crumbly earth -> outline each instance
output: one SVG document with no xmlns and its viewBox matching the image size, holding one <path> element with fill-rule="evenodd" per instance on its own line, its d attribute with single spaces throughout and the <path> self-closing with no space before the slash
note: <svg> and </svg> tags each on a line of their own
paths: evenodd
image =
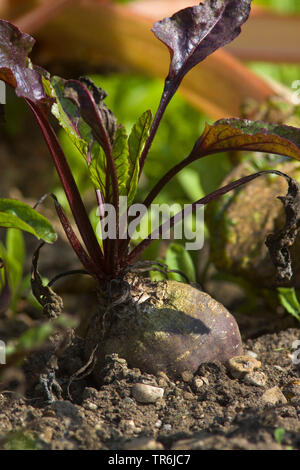
<svg viewBox="0 0 300 470">
<path fill-rule="evenodd" d="M 277 333 L 263 335 L 256 339 L 245 340 L 245 350 L 261 362 L 261 367 L 256 371 L 263 374 L 265 382 L 259 385 L 248 383 L 242 378 L 234 378 L 227 366 L 216 362 L 202 365 L 194 375 L 184 373 L 180 380 L 174 382 L 163 374 L 152 375 L 144 374 L 139 369 L 129 369 L 125 361 L 116 355 L 108 355 L 102 372 L 104 385 L 96 387 L 90 376 L 74 382 L 70 385 L 70 398 L 66 390 L 70 375 L 84 365 L 83 341 L 77 338 L 59 361 L 57 378 L 63 390 L 62 398 L 49 405 L 36 377 L 38 370 L 45 361 L 47 353 L 36 354 L 24 367 L 26 382 L 31 385 L 23 396 L 7 391 L 0 393 L 0 449 L 85 449 L 116 450 L 151 449 L 155 450 L 230 449 L 300 449 L 300 365 L 295 364 L 298 353 L 293 354 L 292 343 L 300 338 L 300 328 L 291 328 Z M 165 394 L 154 403 L 140 404 L 132 395 L 135 383 L 149 384 L 163 389 Z"/>
</svg>

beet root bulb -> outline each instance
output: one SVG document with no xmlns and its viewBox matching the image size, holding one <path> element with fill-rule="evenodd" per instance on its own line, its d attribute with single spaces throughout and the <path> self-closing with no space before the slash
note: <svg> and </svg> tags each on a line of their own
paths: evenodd
<svg viewBox="0 0 300 470">
<path fill-rule="evenodd" d="M 86 340 L 86 356 L 89 357 L 94 348 L 98 343 L 97 362 L 94 371 L 95 378 L 101 382 L 100 377 L 105 355 L 115 353 L 126 360 L 130 368 L 138 368 L 143 372 L 156 374 L 161 370 L 173 379 L 180 376 L 185 370 L 195 373 L 201 363 L 215 361 L 224 362 L 230 358 L 242 353 L 242 343 L 238 326 L 234 318 L 222 305 L 207 294 L 192 286 L 175 281 L 162 281 L 156 283 L 142 279 L 138 288 L 134 285 L 130 287 L 134 294 L 128 302 L 110 313 L 110 324 L 108 330 L 103 333 L 103 318 L 100 312 L 92 318 Z M 140 289 L 140 294 L 135 295 Z"/>
</svg>

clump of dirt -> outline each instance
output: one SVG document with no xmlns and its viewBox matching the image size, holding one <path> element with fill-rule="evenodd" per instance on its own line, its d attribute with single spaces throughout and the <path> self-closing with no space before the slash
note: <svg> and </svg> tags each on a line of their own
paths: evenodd
<svg viewBox="0 0 300 470">
<path fill-rule="evenodd" d="M 2 449 L 30 448 L 37 449 L 110 449 L 114 450 L 153 449 L 189 450 L 194 449 L 300 449 L 300 376 L 299 354 L 292 349 L 300 338 L 300 329 L 294 328 L 246 341 L 244 353 L 256 367 L 251 373 L 239 374 L 227 365 L 214 362 L 201 365 L 195 374 L 183 373 L 180 380 L 173 381 L 165 373 L 146 374 L 138 369 L 130 369 L 124 359 L 112 354 L 107 356 L 102 371 L 102 386 L 96 386 L 91 375 L 80 380 L 72 382 L 69 388 L 70 397 L 67 392 L 70 376 L 84 365 L 84 342 L 78 337 L 58 361 L 57 380 L 62 389 L 62 397 L 49 404 L 38 380 L 38 372 L 45 362 L 47 353 L 35 354 L 24 366 L 26 381 L 32 384 L 23 397 L 4 390 L 0 396 L 0 440 Z"/>
</svg>

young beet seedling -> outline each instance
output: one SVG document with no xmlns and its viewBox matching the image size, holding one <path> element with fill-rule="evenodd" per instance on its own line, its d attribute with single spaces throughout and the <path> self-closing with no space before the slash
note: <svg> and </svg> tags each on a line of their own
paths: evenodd
<svg viewBox="0 0 300 470">
<path fill-rule="evenodd" d="M 144 165 L 165 110 L 187 72 L 219 48 L 233 40 L 240 32 L 241 26 L 248 18 L 251 0 L 206 0 L 199 5 L 187 8 L 155 24 L 153 30 L 156 37 L 168 47 L 171 59 L 169 71 L 158 109 L 153 120 L 150 111 L 146 111 L 138 120 L 128 137 L 124 126 L 118 124 L 114 115 L 103 102 L 107 94 L 88 79 L 68 80 L 51 76 L 44 70 L 32 65 L 27 56 L 35 41 L 5 20 L 0 23 L 0 78 L 12 86 L 18 96 L 24 98 L 30 107 L 45 138 L 70 205 L 82 242 L 77 237 L 57 200 L 55 202 L 57 212 L 71 245 L 85 269 L 99 284 L 99 312 L 92 318 L 86 341 L 86 353 L 88 358 L 98 345 L 98 364 L 94 373 L 99 373 L 105 354 L 116 353 L 128 360 L 129 365 L 150 372 L 166 371 L 172 378 L 178 376 L 185 370 L 195 372 L 201 362 L 215 360 L 223 361 L 241 352 L 241 338 L 235 321 L 226 309 L 208 295 L 189 285 L 172 281 L 151 282 L 134 274 L 145 267 L 137 262 L 143 250 L 166 229 L 164 223 L 130 251 L 130 235 L 127 229 L 130 221 L 130 207 L 134 199 Z M 231 150 L 262 151 L 300 159 L 300 131 L 296 128 L 238 119 L 223 119 L 205 127 L 203 133 L 193 146 L 190 154 L 163 176 L 145 199 L 144 206 L 149 207 L 164 186 L 180 171 L 192 162 L 205 156 Z M 287 196 L 281 197 L 286 213 L 286 224 L 279 233 L 269 235 L 266 242 L 278 271 L 278 279 L 291 278 L 291 266 L 288 248 L 294 241 L 300 223 L 299 214 L 300 197 L 298 184 L 288 176 L 276 170 L 259 172 L 234 181 L 188 206 L 191 212 L 200 204 L 205 204 L 230 191 L 262 175 L 274 173 L 287 179 L 289 187 Z M 49 120 L 50 110 L 65 130 L 86 161 L 95 190 L 102 230 L 102 241 L 99 242 L 92 227 L 71 171 Z M 110 204 L 114 209 L 117 221 L 126 218 L 125 230 L 116 222 L 113 236 L 103 237 L 105 204 Z M 170 227 L 174 226 L 182 212 L 169 219 Z M 127 196 L 127 208 L 120 206 L 120 196 Z"/>
</svg>

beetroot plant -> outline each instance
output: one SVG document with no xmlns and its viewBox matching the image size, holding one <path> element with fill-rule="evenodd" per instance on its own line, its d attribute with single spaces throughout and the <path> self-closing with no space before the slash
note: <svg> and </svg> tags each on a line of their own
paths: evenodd
<svg viewBox="0 0 300 470">
<path fill-rule="evenodd" d="M 235 320 L 223 306 L 195 287 L 173 281 L 154 283 L 139 274 L 152 269 L 155 262 L 139 263 L 139 257 L 149 244 L 163 234 L 168 225 L 172 228 L 183 215 L 183 210 L 158 227 L 132 249 L 130 226 L 134 219 L 131 209 L 142 173 L 158 128 L 168 105 L 186 74 L 201 61 L 239 35 L 242 26 L 249 16 L 251 0 L 205 0 L 197 6 L 188 7 L 156 23 L 152 32 L 170 51 L 170 65 L 159 105 L 154 117 L 149 109 L 139 118 L 129 134 L 105 103 L 106 93 L 86 77 L 68 80 L 55 76 L 32 64 L 28 57 L 35 40 L 4 19 L 0 24 L 0 78 L 13 87 L 17 96 L 25 99 L 41 129 L 68 200 L 81 240 L 77 236 L 59 202 L 55 199 L 56 210 L 69 241 L 85 271 L 97 280 L 99 287 L 99 309 L 91 320 L 86 342 L 87 358 L 98 348 L 98 373 L 105 354 L 115 352 L 126 358 L 130 365 L 152 372 L 162 370 L 175 377 L 185 370 L 195 371 L 201 362 L 216 359 L 222 361 L 241 352 L 241 339 Z M 191 143 L 191 152 L 164 175 L 154 186 L 143 202 L 143 206 L 148 210 L 159 193 L 174 176 L 192 162 L 209 155 L 234 150 L 266 152 L 300 159 L 300 130 L 288 126 L 231 118 L 207 124 L 196 143 Z M 284 227 L 277 233 L 270 234 L 266 241 L 280 281 L 292 277 L 289 247 L 294 241 L 299 225 L 299 186 L 293 179 L 277 170 L 268 170 L 242 177 L 189 205 L 189 212 L 263 175 L 274 173 L 286 179 L 289 187 L 287 195 L 280 198 L 285 208 L 286 220 Z M 98 206 L 99 230 L 95 234 L 78 188 L 50 120 L 51 114 L 55 117 L 86 161 Z M 108 205 L 113 209 L 115 216 L 114 230 L 104 237 Z M 164 266 L 157 264 L 155 269 L 167 270 Z M 43 302 L 44 291 L 38 299 Z"/>
</svg>

